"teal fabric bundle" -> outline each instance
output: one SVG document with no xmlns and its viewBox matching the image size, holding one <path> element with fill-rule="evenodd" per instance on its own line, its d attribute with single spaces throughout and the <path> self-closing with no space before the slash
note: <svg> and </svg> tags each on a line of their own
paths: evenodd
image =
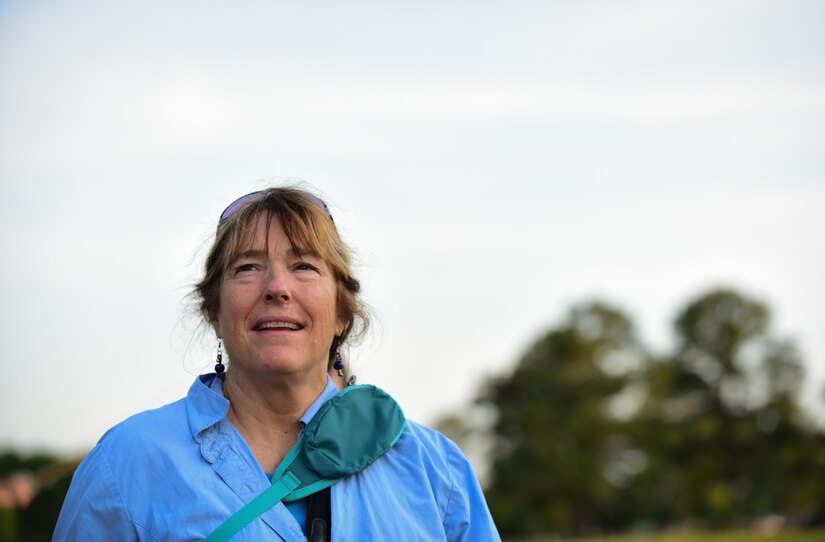
<svg viewBox="0 0 825 542">
<path fill-rule="evenodd" d="M 406 422 L 400 407 L 387 393 L 372 385 L 348 386 L 323 406 L 310 422 L 299 439 L 281 463 L 272 477 L 272 485 L 231 517 L 206 538 L 206 542 L 224 542 L 281 500 L 294 501 L 333 485 L 346 476 L 360 472 L 389 450 L 402 435 Z"/>
</svg>

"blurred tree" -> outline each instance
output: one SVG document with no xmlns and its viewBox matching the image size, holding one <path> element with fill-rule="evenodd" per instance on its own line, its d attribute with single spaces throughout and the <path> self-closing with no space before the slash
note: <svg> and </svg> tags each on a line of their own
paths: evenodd
<svg viewBox="0 0 825 542">
<path fill-rule="evenodd" d="M 805 416 L 798 399 L 803 376 L 801 359 L 793 345 L 771 336 L 769 310 L 763 303 L 729 290 L 716 290 L 697 297 L 680 312 L 675 323 L 677 341 L 672 352 L 654 359 L 638 341 L 628 318 L 618 310 L 598 302 L 575 307 L 560 326 L 550 330 L 528 349 L 511 373 L 487 381 L 477 403 L 493 413 L 488 429 L 490 473 L 487 497 L 496 522 L 504 536 L 522 537 L 551 534 L 578 535 L 637 527 L 661 527 L 682 523 L 728 526 L 776 513 L 797 524 L 825 519 L 825 435 Z M 462 442 L 473 443 L 473 419 L 464 414 L 446 418 L 443 426 Z"/>
<path fill-rule="evenodd" d="M 538 340 L 522 357 L 512 374 L 489 382 L 479 401 L 493 406 L 497 415 L 492 427 L 494 442 L 492 448 L 491 480 L 487 496 L 496 521 L 503 534 L 521 536 L 552 532 L 586 534 L 620 520 L 610 514 L 622 508 L 614 484 L 623 484 L 637 472 L 639 458 L 633 455 L 620 421 L 611 410 L 612 402 L 626 386 L 629 372 L 645 355 L 636 339 L 629 319 L 617 309 L 595 303 L 574 308 L 564 323 Z"/>
<path fill-rule="evenodd" d="M 14 450 L 6 450 L 0 452 L 0 478 L 19 471 L 35 471 L 54 463 L 57 459 L 55 455 L 45 452 L 36 452 L 32 454 L 26 455 Z"/>
<path fill-rule="evenodd" d="M 70 486 L 71 476 L 78 463 L 72 461 L 70 471 L 48 485 L 40 489 L 34 499 L 27 508 L 20 511 L 20 539 L 29 542 L 47 542 L 51 540 L 63 502 Z"/>
<path fill-rule="evenodd" d="M 735 521 L 772 513 L 781 513 L 804 521 L 822 501 L 825 477 L 823 449 L 821 433 L 804 415 L 798 401 L 803 372 L 799 353 L 789 344 L 770 336 L 770 312 L 764 304 L 729 290 L 716 290 L 703 295 L 688 304 L 676 319 L 677 345 L 674 353 L 650 367 L 644 378 L 646 399 L 631 428 L 634 439 L 645 451 L 650 461 L 649 468 L 636 481 L 632 499 L 642 518 L 658 524 L 701 520 L 713 526 L 729 525 Z"/>
<path fill-rule="evenodd" d="M 0 499 L 0 542 L 14 542 L 18 541 L 37 542 L 46 542 L 50 540 L 74 471 L 82 458 L 76 457 L 60 460 L 52 454 L 40 452 L 27 455 L 11 450 L 0 453 L 0 489 L 9 489 L 13 499 Z"/>
</svg>

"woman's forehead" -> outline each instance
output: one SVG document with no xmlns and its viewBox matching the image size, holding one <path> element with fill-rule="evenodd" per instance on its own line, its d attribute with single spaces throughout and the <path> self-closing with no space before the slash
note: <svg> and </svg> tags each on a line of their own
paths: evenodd
<svg viewBox="0 0 825 542">
<path fill-rule="evenodd" d="M 291 237 L 287 232 L 280 217 L 275 213 L 268 213 L 262 210 L 249 223 L 241 237 L 237 247 L 238 256 L 251 252 L 259 252 L 268 253 L 273 249 L 286 251 L 295 256 L 315 256 L 320 257 L 318 247 L 311 247 L 309 241 L 310 235 L 302 231 L 302 227 L 292 228 Z M 307 225 L 302 225 L 307 231 L 311 228 Z"/>
</svg>

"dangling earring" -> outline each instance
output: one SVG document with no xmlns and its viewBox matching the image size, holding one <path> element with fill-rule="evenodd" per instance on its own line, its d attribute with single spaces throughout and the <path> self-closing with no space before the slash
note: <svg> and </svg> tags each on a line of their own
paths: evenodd
<svg viewBox="0 0 825 542">
<path fill-rule="evenodd" d="M 222 342 L 220 338 L 218 339 L 217 354 L 215 369 L 215 372 L 218 378 L 223 381 L 225 380 L 225 367 L 222 362 Z"/>
<path fill-rule="evenodd" d="M 345 376 L 344 371 L 344 364 L 340 352 L 336 350 L 336 358 L 333 364 L 333 368 L 337 370 L 337 374 L 341 377 Z M 352 374 L 346 383 L 346 386 L 351 386 L 355 384 L 356 380 L 356 375 Z"/>
</svg>

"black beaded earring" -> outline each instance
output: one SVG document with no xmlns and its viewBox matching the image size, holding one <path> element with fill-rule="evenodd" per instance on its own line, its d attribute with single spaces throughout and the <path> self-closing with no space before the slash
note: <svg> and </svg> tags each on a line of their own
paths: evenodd
<svg viewBox="0 0 825 542">
<path fill-rule="evenodd" d="M 223 381 L 225 380 L 225 367 L 222 362 L 222 343 L 221 339 L 218 339 L 217 354 L 215 369 L 216 376 Z"/>
<path fill-rule="evenodd" d="M 336 350 L 335 359 L 333 364 L 333 368 L 337 370 L 337 375 L 343 377 L 344 375 L 344 364 L 341 356 L 340 351 Z"/>
<path fill-rule="evenodd" d="M 345 376 L 344 369 L 344 364 L 340 352 L 336 350 L 336 356 L 335 360 L 333 364 L 333 368 L 337 370 L 337 374 L 341 377 Z M 356 375 L 352 374 L 346 383 L 346 386 L 351 386 L 355 385 L 356 381 Z"/>
</svg>

